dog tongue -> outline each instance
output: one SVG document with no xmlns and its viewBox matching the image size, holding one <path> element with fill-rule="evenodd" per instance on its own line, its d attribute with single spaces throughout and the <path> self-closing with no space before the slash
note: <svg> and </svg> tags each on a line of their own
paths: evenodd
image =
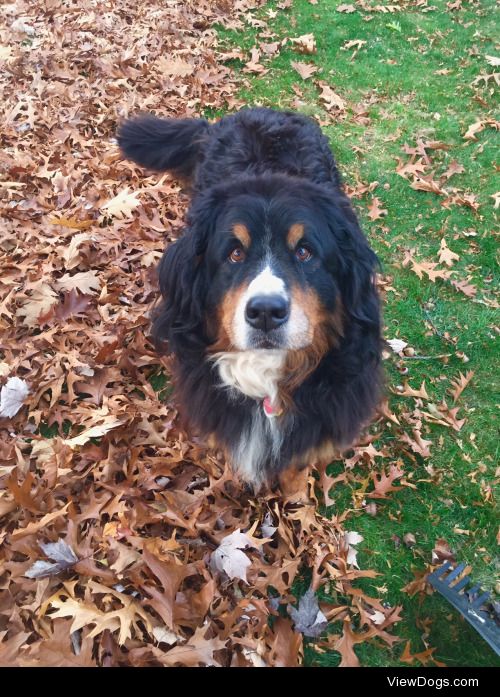
<svg viewBox="0 0 500 697">
<path fill-rule="evenodd" d="M 263 408 L 267 416 L 276 416 L 280 414 L 281 410 L 278 408 L 273 407 L 273 406 L 269 397 L 265 397 L 263 401 Z"/>
</svg>

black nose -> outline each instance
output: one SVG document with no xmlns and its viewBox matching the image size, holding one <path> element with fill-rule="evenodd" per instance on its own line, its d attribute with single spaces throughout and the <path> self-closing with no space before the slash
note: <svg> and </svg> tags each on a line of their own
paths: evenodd
<svg viewBox="0 0 500 697">
<path fill-rule="evenodd" d="M 289 303 L 286 299 L 279 295 L 265 295 L 254 297 L 248 301 L 245 311 L 246 320 L 252 327 L 267 332 L 280 326 L 288 319 L 289 313 Z"/>
</svg>

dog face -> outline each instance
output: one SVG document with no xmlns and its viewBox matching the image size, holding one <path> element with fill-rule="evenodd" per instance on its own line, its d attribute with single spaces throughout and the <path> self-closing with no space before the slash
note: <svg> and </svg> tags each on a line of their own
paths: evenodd
<svg viewBox="0 0 500 697">
<path fill-rule="evenodd" d="M 335 275 L 335 250 L 331 235 L 325 225 L 307 202 L 295 202 L 290 196 L 282 194 L 269 200 L 256 196 L 247 195 L 236 197 L 225 205 L 215 224 L 215 230 L 208 242 L 204 263 L 208 266 L 210 279 L 207 297 L 207 308 L 211 335 L 217 335 L 216 348 L 225 350 L 278 349 L 305 349 L 317 341 L 322 341 L 327 326 L 341 330 L 341 307 L 338 284 Z"/>
<path fill-rule="evenodd" d="M 373 293 L 373 270 L 377 259 L 364 239 L 348 201 L 343 195 L 320 186 L 280 175 L 261 177 L 214 189 L 196 199 L 188 217 L 189 229 L 180 240 L 168 248 L 160 269 L 160 282 L 166 303 L 156 322 L 156 335 L 169 340 L 173 348 L 191 333 L 194 340 L 202 335 L 209 350 L 218 351 L 266 349 L 309 350 L 323 354 L 343 336 L 344 323 L 361 302 L 360 295 Z"/>
</svg>

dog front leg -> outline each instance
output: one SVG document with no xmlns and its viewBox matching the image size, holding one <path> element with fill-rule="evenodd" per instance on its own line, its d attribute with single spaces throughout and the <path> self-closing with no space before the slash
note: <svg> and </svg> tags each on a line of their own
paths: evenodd
<svg viewBox="0 0 500 697">
<path fill-rule="evenodd" d="M 279 486 L 284 498 L 292 502 L 310 503 L 309 490 L 308 484 L 310 469 L 310 465 L 305 465 L 301 467 L 290 467 L 279 474 Z"/>
</svg>

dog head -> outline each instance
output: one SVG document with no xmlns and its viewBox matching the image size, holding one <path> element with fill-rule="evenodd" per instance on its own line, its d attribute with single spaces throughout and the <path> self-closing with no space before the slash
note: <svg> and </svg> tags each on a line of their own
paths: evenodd
<svg viewBox="0 0 500 697">
<path fill-rule="evenodd" d="M 188 228 L 180 239 L 168 247 L 160 266 L 159 277 L 164 302 L 154 322 L 154 334 L 158 343 L 168 340 L 171 349 L 182 356 L 201 349 L 209 352 L 234 350 L 279 349 L 323 355 L 346 336 L 353 322 L 367 329 L 356 333 L 360 338 L 379 328 L 379 310 L 373 275 L 378 261 L 362 233 L 348 199 L 339 190 L 283 175 L 265 175 L 213 187 L 196 197 L 188 215 Z"/>
</svg>

